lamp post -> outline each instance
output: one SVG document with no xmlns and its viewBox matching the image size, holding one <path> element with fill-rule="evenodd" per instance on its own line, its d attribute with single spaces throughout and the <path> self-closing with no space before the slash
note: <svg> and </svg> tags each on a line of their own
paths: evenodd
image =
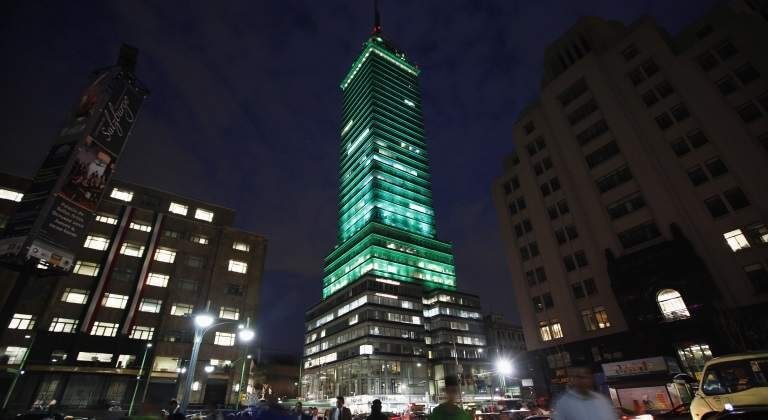
<svg viewBox="0 0 768 420">
<path fill-rule="evenodd" d="M 498 372 L 501 380 L 501 386 L 503 395 L 506 395 L 506 376 L 510 375 L 513 371 L 513 367 L 511 361 L 507 359 L 503 358 L 497 360 L 495 364 L 497 372 Z"/>
<path fill-rule="evenodd" d="M 147 343 L 145 349 L 139 371 L 136 378 L 137 379 L 136 383 L 127 414 L 129 416 L 131 416 L 133 409 L 135 400 L 140 383 L 148 352 L 151 347 L 152 349 L 152 343 Z"/>
<path fill-rule="evenodd" d="M 242 365 L 240 379 L 238 387 L 237 402 L 238 406 L 239 406 L 241 399 L 242 401 L 243 389 L 243 384 L 245 368 L 246 363 L 252 359 L 252 357 L 249 353 L 242 361 Z"/>
<path fill-rule="evenodd" d="M 194 377 L 197 360 L 201 343 L 206 333 L 217 326 L 234 323 L 236 321 L 226 321 L 218 323 L 214 323 L 216 319 L 213 315 L 203 312 L 194 316 L 195 333 L 193 341 L 193 348 L 188 367 L 181 399 L 179 406 L 182 413 L 185 413 L 188 405 L 192 385 Z M 255 337 L 255 332 L 251 329 L 239 325 L 238 337 L 240 341 L 247 342 L 251 340 Z"/>
<path fill-rule="evenodd" d="M 36 337 L 36 335 L 33 334 L 24 336 L 25 340 L 30 340 L 29 346 L 26 350 L 17 370 L 15 371 L 13 379 L 8 389 L 0 409 L 0 412 L 4 412 L 5 410 L 20 376 L 25 373 L 24 369 L 27 360 L 30 353 Z"/>
</svg>

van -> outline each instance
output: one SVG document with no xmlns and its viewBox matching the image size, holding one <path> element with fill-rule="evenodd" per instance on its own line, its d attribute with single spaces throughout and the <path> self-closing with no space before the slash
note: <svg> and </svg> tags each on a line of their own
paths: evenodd
<svg viewBox="0 0 768 420">
<path fill-rule="evenodd" d="M 768 406 L 768 352 L 755 352 L 724 356 L 710 360 L 705 365 L 698 389 L 691 404 L 690 409 L 693 420 L 705 420 L 713 414 L 742 407 L 753 406 Z"/>
</svg>

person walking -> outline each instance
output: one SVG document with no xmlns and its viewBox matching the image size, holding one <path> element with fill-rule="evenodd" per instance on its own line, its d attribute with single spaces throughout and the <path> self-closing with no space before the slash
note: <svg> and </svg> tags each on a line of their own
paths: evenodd
<svg viewBox="0 0 768 420">
<path fill-rule="evenodd" d="M 382 403 L 378 398 L 372 401 L 370 414 L 366 418 L 366 420 L 387 420 L 387 416 L 382 413 Z"/>
<path fill-rule="evenodd" d="M 343 396 L 338 396 L 336 399 L 336 406 L 329 411 L 327 416 L 327 420 L 352 420 L 351 410 L 343 405 L 345 401 Z"/>
<path fill-rule="evenodd" d="M 163 416 L 166 420 L 185 420 L 185 416 L 183 412 L 181 412 L 180 407 L 176 399 L 171 399 L 169 405 L 169 410 L 162 410 Z"/>
<path fill-rule="evenodd" d="M 292 415 L 293 416 L 295 420 L 312 420 L 312 416 L 304 412 L 302 403 L 298 401 L 295 405 Z"/>
<path fill-rule="evenodd" d="M 585 365 L 576 365 L 568 368 L 569 382 L 569 386 L 565 393 L 560 395 L 553 408 L 553 420 L 615 420 L 617 416 L 612 404 L 607 397 L 599 393 L 593 391 L 593 378 L 591 368 Z"/>
<path fill-rule="evenodd" d="M 429 420 L 472 420 L 472 416 L 456 404 L 458 400 L 460 392 L 458 378 L 452 375 L 445 377 L 445 391 L 447 400 L 436 407 L 428 417 Z"/>
</svg>

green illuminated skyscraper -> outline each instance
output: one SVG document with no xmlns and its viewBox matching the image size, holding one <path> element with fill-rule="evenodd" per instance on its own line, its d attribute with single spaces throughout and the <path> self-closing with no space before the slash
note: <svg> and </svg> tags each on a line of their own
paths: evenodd
<svg viewBox="0 0 768 420">
<path fill-rule="evenodd" d="M 406 56 L 384 37 L 377 18 L 373 33 L 340 85 L 344 96 L 340 156 L 339 222 L 338 244 L 326 259 L 322 297 L 327 298 L 348 284 L 367 274 L 398 281 L 422 283 L 428 289 L 454 289 L 456 279 L 450 244 L 437 240 L 432 202 L 429 163 L 425 145 L 423 120 L 418 80 L 419 70 Z"/>
</svg>

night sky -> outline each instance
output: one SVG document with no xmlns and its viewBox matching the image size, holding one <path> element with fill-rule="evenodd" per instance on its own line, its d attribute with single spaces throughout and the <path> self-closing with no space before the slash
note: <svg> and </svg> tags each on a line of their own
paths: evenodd
<svg viewBox="0 0 768 420">
<path fill-rule="evenodd" d="M 92 70 L 113 64 L 122 41 L 140 48 L 137 75 L 152 91 L 118 165 L 117 178 L 234 208 L 237 227 L 265 235 L 269 239 L 259 330 L 265 348 L 297 353 L 301 349 L 304 310 L 320 299 L 323 258 L 335 245 L 341 96 L 339 84 L 370 32 L 372 15 L 371 1 L 226 1 L 222 2 L 52 2 L 18 1 L 5 4 L 0 34 L 0 171 L 32 177 Z M 493 310 L 517 321 L 509 274 L 490 193 L 491 181 L 501 173 L 501 158 L 514 149 L 511 129 L 518 112 L 538 95 L 543 49 L 582 16 L 593 15 L 629 23 L 648 14 L 674 34 L 709 8 L 713 0 L 606 1 L 409 1 L 381 0 L 383 31 L 422 69 L 421 84 L 439 238 L 454 242 L 459 289 L 481 295 L 485 311 Z"/>
</svg>

